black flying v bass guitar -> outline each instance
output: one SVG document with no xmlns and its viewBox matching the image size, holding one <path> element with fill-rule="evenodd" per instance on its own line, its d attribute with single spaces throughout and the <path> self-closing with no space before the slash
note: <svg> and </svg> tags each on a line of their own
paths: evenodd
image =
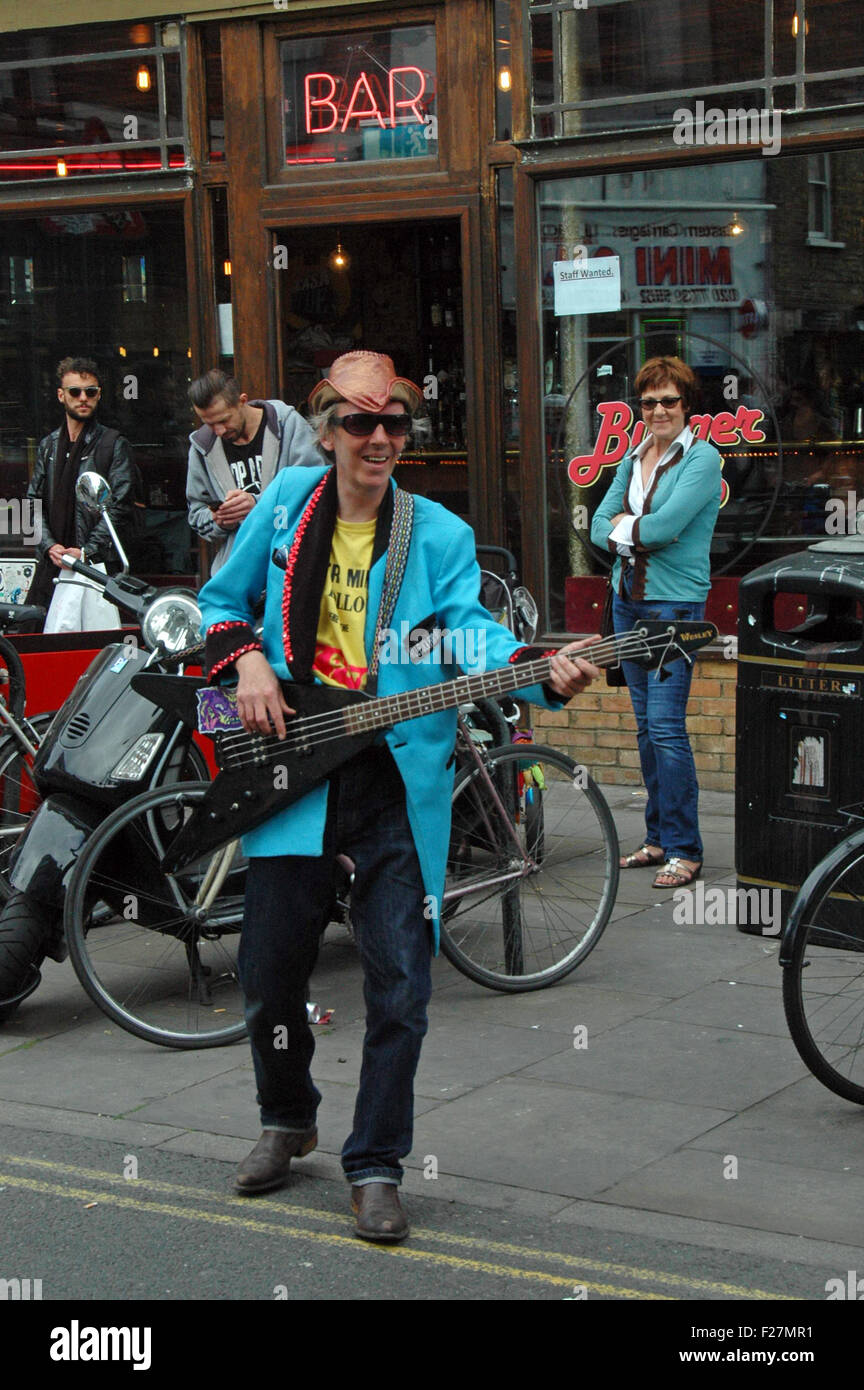
<svg viewBox="0 0 864 1390">
<path fill-rule="evenodd" d="M 332 686 L 281 682 L 285 700 L 297 713 L 286 718 L 286 738 L 247 733 L 234 718 L 235 727 L 203 727 L 214 736 L 221 769 L 202 801 L 172 842 L 162 866 L 172 873 L 264 822 L 299 799 L 377 737 L 379 731 L 408 720 L 543 683 L 550 676 L 550 657 L 541 658 L 380 698 Z M 598 667 L 616 666 L 623 660 L 633 661 L 664 678 L 666 665 L 710 643 L 717 635 L 717 627 L 707 622 L 645 621 L 629 632 L 606 638 L 578 653 Z M 204 679 L 144 672 L 132 679 L 134 690 L 192 727 L 199 727 L 199 711 L 209 695 L 224 699 L 224 689 L 207 686 Z"/>
</svg>

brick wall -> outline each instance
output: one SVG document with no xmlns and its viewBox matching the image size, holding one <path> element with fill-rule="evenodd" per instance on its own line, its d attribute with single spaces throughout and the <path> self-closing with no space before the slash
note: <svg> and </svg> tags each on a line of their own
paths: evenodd
<svg viewBox="0 0 864 1390">
<path fill-rule="evenodd" d="M 626 687 L 611 689 L 602 680 L 574 699 L 566 710 L 555 712 L 532 708 L 536 740 L 555 745 L 586 766 L 596 781 L 617 784 L 642 784 L 632 707 Z M 711 655 L 698 657 L 689 699 L 687 724 L 701 787 L 707 790 L 733 791 L 734 783 L 736 662 Z"/>
</svg>

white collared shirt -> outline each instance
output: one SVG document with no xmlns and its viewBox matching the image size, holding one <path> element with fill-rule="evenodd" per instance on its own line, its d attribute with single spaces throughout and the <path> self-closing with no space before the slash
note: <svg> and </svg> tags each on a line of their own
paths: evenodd
<svg viewBox="0 0 864 1390">
<path fill-rule="evenodd" d="M 686 423 L 684 428 L 668 446 L 653 468 L 647 483 L 643 485 L 641 459 L 653 441 L 654 435 L 650 432 L 633 452 L 634 462 L 626 498 L 633 512 L 622 518 L 610 533 L 609 540 L 615 543 L 619 554 L 630 558 L 630 564 L 634 563 L 632 533 L 635 520 L 643 514 L 645 496 L 650 492 L 658 469 L 666 463 L 677 448 L 681 445 L 682 455 L 686 453 L 696 437 Z"/>
</svg>

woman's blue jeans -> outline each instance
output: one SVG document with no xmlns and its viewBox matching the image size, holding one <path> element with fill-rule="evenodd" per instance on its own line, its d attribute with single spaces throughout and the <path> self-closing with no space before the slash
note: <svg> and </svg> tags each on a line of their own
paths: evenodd
<svg viewBox="0 0 864 1390">
<path fill-rule="evenodd" d="M 355 876 L 351 893 L 351 921 L 364 975 L 366 1034 L 352 1132 L 342 1150 L 343 1170 L 350 1181 L 377 1179 L 398 1182 L 403 1172 L 400 1161 L 411 1149 L 413 1134 L 413 1082 L 427 1025 L 427 1006 L 431 992 L 431 938 L 429 921 L 424 917 L 425 890 L 406 810 L 404 785 L 388 749 L 376 746 L 352 759 L 331 778 L 323 856 L 254 857 L 249 862 L 239 965 L 263 1127 L 302 1129 L 312 1126 L 321 1097 L 309 1074 L 315 1041 L 306 1017 L 307 987 L 332 903 L 335 853 L 344 852 L 355 861 Z"/>
<path fill-rule="evenodd" d="M 634 662 L 621 663 L 634 709 L 642 775 L 648 793 L 645 843 L 662 848 L 667 860 L 676 857 L 702 863 L 703 849 L 698 823 L 698 788 L 695 765 L 686 729 L 686 709 L 694 666 L 682 657 L 667 666 L 667 679 L 659 680 L 657 671 L 647 671 Z M 613 599 L 613 625 L 616 633 L 632 629 L 643 619 L 673 619 L 697 621 L 704 617 L 705 602 L 636 601 L 614 594 Z"/>
</svg>

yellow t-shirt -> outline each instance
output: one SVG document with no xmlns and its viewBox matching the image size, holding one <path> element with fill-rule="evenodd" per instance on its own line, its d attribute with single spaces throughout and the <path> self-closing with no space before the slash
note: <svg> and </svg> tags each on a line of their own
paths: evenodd
<svg viewBox="0 0 864 1390">
<path fill-rule="evenodd" d="M 350 524 L 337 518 L 332 540 L 328 573 L 319 613 L 313 673 L 326 684 L 359 690 L 366 684 L 367 668 L 364 638 L 368 600 L 368 582 L 377 520 Z"/>
</svg>

